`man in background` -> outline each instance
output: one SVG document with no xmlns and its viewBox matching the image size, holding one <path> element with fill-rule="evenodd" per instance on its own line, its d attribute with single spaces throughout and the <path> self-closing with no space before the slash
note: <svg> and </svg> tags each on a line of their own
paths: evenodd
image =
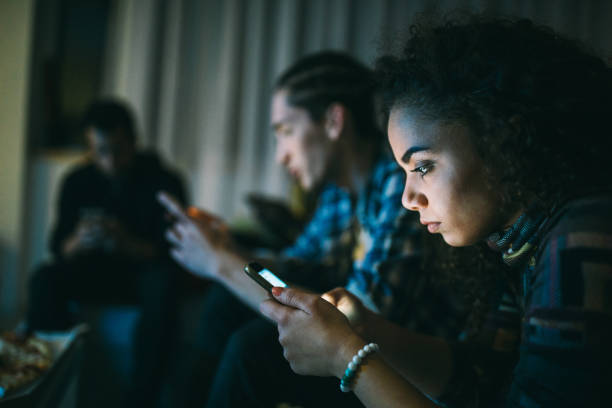
<svg viewBox="0 0 612 408">
<path fill-rule="evenodd" d="M 82 128 L 88 147 L 88 159 L 71 170 L 62 182 L 55 225 L 50 242 L 53 260 L 36 271 L 30 280 L 27 324 L 30 330 L 59 330 L 68 328 L 79 321 L 79 309 L 88 304 L 132 303 L 140 306 L 141 312 L 134 343 L 133 377 L 126 399 L 127 406 L 151 406 L 164 368 L 164 356 L 168 355 L 176 321 L 176 282 L 178 266 L 168 257 L 164 234 L 167 225 L 164 211 L 154 198 L 159 190 L 171 191 L 181 203 L 185 201 L 185 193 L 182 181 L 178 175 L 165 167 L 155 154 L 136 150 L 136 134 L 134 121 L 128 108 L 116 100 L 99 100 L 90 106 L 83 117 Z"/>
</svg>

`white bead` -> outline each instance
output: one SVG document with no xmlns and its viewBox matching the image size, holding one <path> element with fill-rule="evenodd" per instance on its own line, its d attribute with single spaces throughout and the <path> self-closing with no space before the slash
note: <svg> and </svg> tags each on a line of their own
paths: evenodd
<svg viewBox="0 0 612 408">
<path fill-rule="evenodd" d="M 370 343 L 366 345 L 353 356 L 352 360 L 348 363 L 347 368 L 350 371 L 354 373 L 359 367 L 363 359 L 369 354 L 375 352 L 379 350 L 379 346 L 375 343 Z M 341 380 L 340 388 L 342 392 L 347 392 L 352 391 L 350 387 L 342 384 L 344 383 Z"/>
</svg>

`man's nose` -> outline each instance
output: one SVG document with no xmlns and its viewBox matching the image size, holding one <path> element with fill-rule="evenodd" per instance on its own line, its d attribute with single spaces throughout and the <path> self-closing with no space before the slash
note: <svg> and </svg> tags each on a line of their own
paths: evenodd
<svg viewBox="0 0 612 408">
<path fill-rule="evenodd" d="M 286 167 L 289 161 L 289 155 L 287 151 L 281 143 L 279 142 L 277 146 L 275 154 L 275 158 L 276 162 Z"/>
</svg>

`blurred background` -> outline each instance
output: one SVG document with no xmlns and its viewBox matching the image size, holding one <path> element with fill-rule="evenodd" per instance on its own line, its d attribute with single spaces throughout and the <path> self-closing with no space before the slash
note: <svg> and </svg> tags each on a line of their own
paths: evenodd
<svg viewBox="0 0 612 408">
<path fill-rule="evenodd" d="M 79 115 L 92 100 L 101 96 L 117 96 L 131 104 L 139 124 L 139 145 L 158 150 L 166 161 L 185 175 L 192 203 L 235 221 L 249 216 L 243 196 L 250 191 L 285 198 L 291 182 L 274 160 L 274 141 L 269 126 L 269 100 L 274 78 L 300 55 L 323 49 L 347 50 L 369 65 L 408 29 L 415 13 L 437 8 L 443 12 L 460 9 L 531 18 L 581 40 L 605 57 L 612 55 L 612 2 L 605 0 L 449 0 L 443 1 L 405 0 L 0 0 L 0 327 L 12 327 L 23 315 L 27 279 L 33 268 L 48 256 L 46 245 L 53 218 L 58 183 L 66 170 L 82 157 L 84 148 L 76 127 Z"/>
</svg>

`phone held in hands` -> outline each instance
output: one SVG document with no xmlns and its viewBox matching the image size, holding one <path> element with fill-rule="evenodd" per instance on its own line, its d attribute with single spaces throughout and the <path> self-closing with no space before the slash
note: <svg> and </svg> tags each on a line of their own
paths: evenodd
<svg viewBox="0 0 612 408">
<path fill-rule="evenodd" d="M 244 268 L 245 273 L 249 276 L 254 280 L 267 291 L 270 292 L 273 287 L 288 287 L 288 285 L 279 278 L 268 269 L 255 262 L 249 262 Z"/>
</svg>

